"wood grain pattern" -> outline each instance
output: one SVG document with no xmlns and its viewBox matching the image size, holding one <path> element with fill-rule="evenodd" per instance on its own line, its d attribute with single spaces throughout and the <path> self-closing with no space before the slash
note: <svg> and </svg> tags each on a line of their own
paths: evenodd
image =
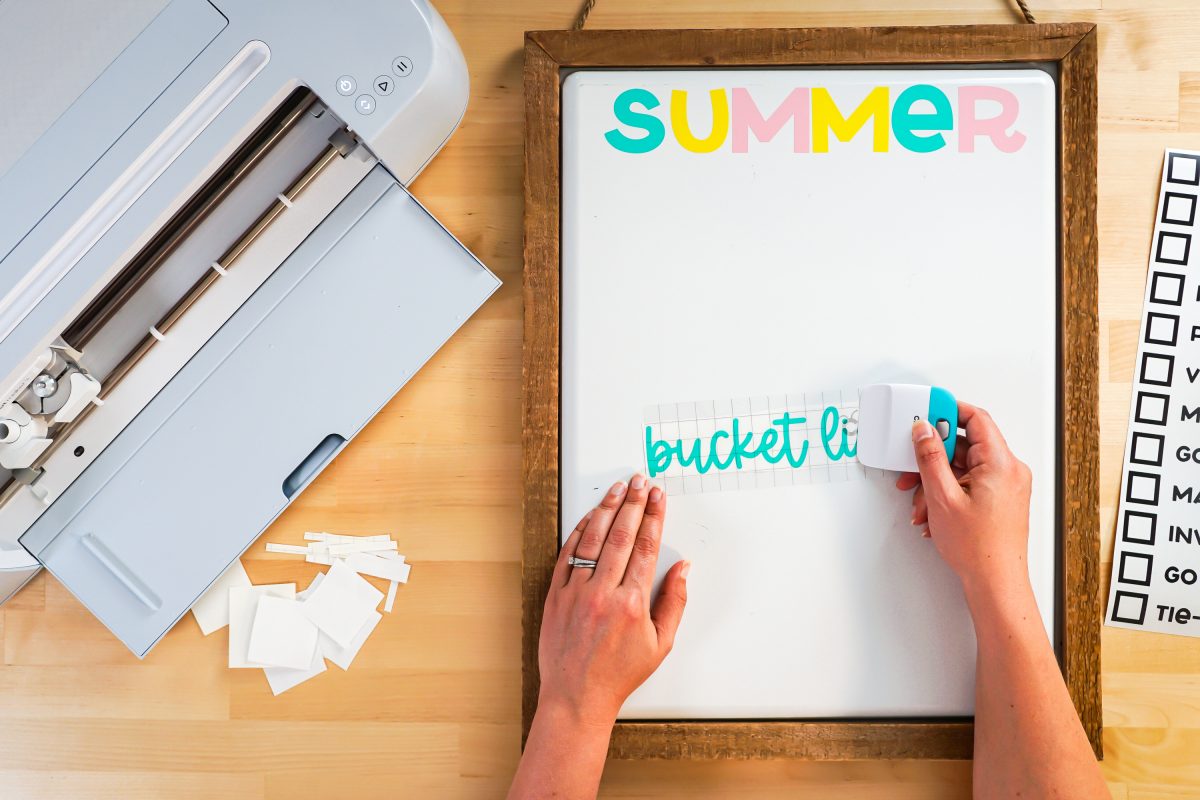
<svg viewBox="0 0 1200 800">
<path fill-rule="evenodd" d="M 523 725 L 527 734 L 538 696 L 537 624 L 558 548 L 559 346 L 560 301 L 559 121 L 560 69 L 588 66 L 616 67 L 954 64 L 1028 62 L 1052 64 L 1059 70 L 1060 255 L 1059 294 L 1059 538 L 1061 583 L 1058 634 L 1063 674 L 1095 752 L 1101 756 L 1099 539 L 1097 535 L 1099 452 L 1096 191 L 1097 137 L 1096 32 L 1091 22 L 1043 25 L 634 31 L 536 31 L 526 35 L 525 393 L 526 501 L 523 571 L 524 637 Z M 843 721 L 750 720 L 617 723 L 609 755 L 622 758 L 970 758 L 973 724 L 965 720 Z"/>
<path fill-rule="evenodd" d="M 1097 35 L 1092 28 L 1060 62 L 1060 155 L 1061 269 L 1059 307 L 1060 387 L 1059 495 L 1061 580 L 1060 603 L 1060 660 L 1066 684 L 1097 757 L 1103 757 L 1100 669 L 1100 629 L 1103 613 L 1100 593 L 1098 516 L 1099 445 L 1098 402 L 1098 251 L 1096 213 L 1097 193 Z"/>
<path fill-rule="evenodd" d="M 277 523 L 263 540 L 292 541 L 306 528 L 350 532 L 395 531 L 414 565 L 413 578 L 349 672 L 331 671 L 282 698 L 272 698 L 261 675 L 220 669 L 226 636 L 205 637 L 185 618 L 144 664 L 130 655 L 56 582 L 41 576 L 0 612 L 0 731 L 0 797 L 45 800 L 232 797 L 242 800 L 312 800 L 416 797 L 490 800 L 503 796 L 521 749 L 522 376 L 523 32 L 570 26 L 579 4 L 565 0 L 433 0 L 465 51 L 471 74 L 471 102 L 462 126 L 413 187 L 420 200 L 506 283 Z M 1099 318 L 1101 341 L 1099 398 L 1101 579 L 1107 581 L 1133 372 L 1133 360 L 1164 146 L 1200 149 L 1200 10 L 1194 0 L 1037 0 L 1032 6 L 1042 21 L 1097 21 L 1099 65 Z M 1200 640 L 1105 627 L 1103 638 L 1104 772 L 1118 800 L 1193 800 L 1200 796 Z M 771 800 L 969 800 L 972 764 L 959 760 L 678 760 L 610 760 L 600 795 L 625 800 Z M 1011 23 L 1015 13 L 1005 0 L 599 0 L 588 28 L 720 28 Z M 283 560 L 266 561 L 259 541 L 246 558 L 252 577 L 308 581 L 311 571 Z M 368 687 L 378 692 L 379 721 L 368 721 Z M 136 693 L 145 670 L 145 701 L 117 702 Z M 476 718 L 448 719 L 477 701 Z"/>
<path fill-rule="evenodd" d="M 959 64 L 1062 60 L 1092 27 L 1090 23 L 1056 23 L 1037 25 L 994 25 L 860 28 L 852 27 L 702 30 L 696 29 L 650 31 L 638 30 L 535 31 L 529 34 L 559 66 L 573 67 L 781 66 L 803 64 L 861 65 L 918 63 Z"/>
<path fill-rule="evenodd" d="M 542 533 L 555 530 L 555 536 L 524 537 L 522 566 L 524 691 L 522 697 L 523 742 L 529 731 L 538 698 L 538 638 L 544 600 L 557 553 L 559 424 L 559 323 L 560 317 L 559 218 L 560 214 L 558 65 L 533 36 L 525 37 L 525 86 L 552 87 L 544 91 L 525 92 L 525 169 L 524 288 L 525 310 L 523 378 L 524 397 L 523 426 L 524 530 Z"/>
<path fill-rule="evenodd" d="M 885 721 L 869 722 L 779 720 L 775 721 L 736 721 L 630 722 L 617 724 L 610 746 L 610 759 L 768 759 L 781 758 L 815 760 L 907 759 L 971 759 L 973 743 L 972 724 L 958 720 Z"/>
</svg>

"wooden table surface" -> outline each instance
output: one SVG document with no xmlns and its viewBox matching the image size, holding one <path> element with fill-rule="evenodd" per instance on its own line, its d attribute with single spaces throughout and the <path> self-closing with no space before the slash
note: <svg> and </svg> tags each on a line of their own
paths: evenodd
<svg viewBox="0 0 1200 800">
<path fill-rule="evenodd" d="M 57 583 L 43 575 L 0 611 L 0 798 L 420 798 L 501 797 L 519 755 L 521 486 L 520 481 L 522 126 L 521 53 L 523 30 L 569 27 L 578 6 L 573 0 L 436 0 L 472 67 L 472 99 L 462 127 L 413 190 L 506 284 L 278 521 L 264 538 L 298 543 L 304 530 L 395 533 L 413 566 L 411 579 L 348 673 L 335 668 L 281 697 L 272 697 L 260 671 L 225 669 L 226 631 L 204 638 L 189 617 L 140 663 Z M 1200 7 L 1195 0 L 1030 0 L 1043 21 L 1092 20 L 1100 24 L 1100 207 L 1101 531 L 1105 593 L 1141 303 L 1163 147 L 1200 147 Z M 1200 640 L 1105 628 L 1103 635 L 1105 773 L 1115 797 L 1142 800 L 1200 797 Z M 617 762 L 607 765 L 602 794 L 607 797 L 963 798 L 970 795 L 970 764 L 950 762 Z M 599 0 L 588 27 L 720 27 L 982 23 L 1016 19 L 1004 0 Z M 254 582 L 309 582 L 317 567 L 265 553 L 259 542 L 244 559 Z"/>
</svg>

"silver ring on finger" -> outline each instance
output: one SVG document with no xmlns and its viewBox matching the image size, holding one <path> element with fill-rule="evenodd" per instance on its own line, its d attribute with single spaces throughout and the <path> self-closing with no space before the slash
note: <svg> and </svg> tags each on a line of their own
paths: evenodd
<svg viewBox="0 0 1200 800">
<path fill-rule="evenodd" d="M 591 569 L 595 569 L 598 563 L 596 560 L 577 557 L 572 555 L 568 557 L 568 565 L 572 567 Z"/>
</svg>

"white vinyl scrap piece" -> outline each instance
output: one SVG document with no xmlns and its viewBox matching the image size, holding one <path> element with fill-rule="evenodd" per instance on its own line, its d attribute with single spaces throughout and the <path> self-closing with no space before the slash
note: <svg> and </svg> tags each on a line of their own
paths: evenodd
<svg viewBox="0 0 1200 800">
<path fill-rule="evenodd" d="M 314 648 L 313 660 L 310 666 L 304 669 L 292 669 L 284 667 L 267 667 L 263 669 L 272 693 L 276 696 L 326 671 L 325 658 L 320 647 Z"/>
<path fill-rule="evenodd" d="M 264 596 L 259 600 L 247 652 L 248 660 L 267 666 L 282 667 L 299 670 L 310 668 L 317 645 L 318 629 L 301 611 L 302 603 L 292 598 L 283 598 Z"/>
<path fill-rule="evenodd" d="M 264 672 L 272 692 L 276 696 L 326 671 L 325 655 L 322 644 L 328 638 L 318 633 L 318 643 L 313 652 L 313 660 L 310 666 L 304 669 L 293 669 L 285 667 L 265 667 Z M 300 603 L 310 595 L 324 578 L 324 573 L 318 572 L 305 590 L 296 593 L 295 598 Z"/>
<path fill-rule="evenodd" d="M 343 562 L 339 560 L 331 566 L 325 578 L 305 600 L 301 607 L 305 615 L 324 633 L 340 646 L 347 647 L 384 598 L 383 594 Z"/>
<path fill-rule="evenodd" d="M 345 562 L 348 567 L 356 572 L 400 583 L 407 583 L 411 567 L 403 561 L 382 558 L 369 553 L 355 553 L 346 557 Z"/>
<path fill-rule="evenodd" d="M 251 587 L 251 582 L 239 558 L 222 574 L 196 602 L 191 610 L 202 632 L 206 636 L 228 625 L 230 620 L 229 605 L 229 589 L 236 587 Z"/>
<path fill-rule="evenodd" d="M 305 590 L 297 593 L 296 596 L 297 600 L 304 600 L 311 594 L 324 578 L 325 574 L 321 572 L 318 572 Z"/>
<path fill-rule="evenodd" d="M 325 657 L 343 670 L 348 670 L 352 662 L 367 639 L 382 619 L 382 615 L 377 612 L 372 612 L 370 616 L 348 644 L 344 647 L 339 645 L 322 632 L 319 638 L 318 648 Z"/>
<path fill-rule="evenodd" d="M 377 609 L 382 598 L 385 612 L 392 612 L 400 583 L 406 582 L 411 568 L 389 534 L 358 536 L 320 532 L 305 532 L 305 545 L 266 543 L 266 552 L 303 556 L 307 562 L 331 566 L 329 571 L 317 573 L 304 591 L 296 592 L 295 584 L 251 585 L 240 560 L 218 579 L 192 610 L 206 634 L 228 623 L 230 628 L 230 667 L 262 667 L 273 695 L 279 695 L 327 670 L 326 659 L 346 671 L 383 617 Z M 361 576 L 365 575 L 389 581 L 386 597 Z"/>
<path fill-rule="evenodd" d="M 228 667 L 233 668 L 260 668 L 268 665 L 249 661 L 248 652 L 253 625 L 259 601 L 264 595 L 289 599 L 295 598 L 295 583 L 284 584 L 264 585 L 230 588 L 229 593 L 230 628 L 229 633 L 229 654 Z"/>
<path fill-rule="evenodd" d="M 387 534 L 369 535 L 358 536 L 354 535 L 337 534 L 322 532 L 305 532 L 304 537 L 306 541 L 335 543 L 339 542 L 378 541 L 384 542 L 391 541 L 391 536 Z"/>
<path fill-rule="evenodd" d="M 392 612 L 399 583 L 399 581 L 390 580 L 384 606 L 384 610 L 387 614 Z M 396 561 L 399 563 L 404 563 L 406 557 L 396 552 L 382 552 L 375 554 L 383 558 Z"/>
<path fill-rule="evenodd" d="M 308 548 L 304 546 L 274 543 L 267 543 L 265 547 L 266 552 L 289 554 L 305 555 L 309 552 Z"/>
<path fill-rule="evenodd" d="M 398 550 L 397 543 L 393 541 L 384 542 L 372 541 L 365 542 L 335 543 L 328 545 L 328 553 L 333 556 L 342 556 L 355 553 Z"/>
<path fill-rule="evenodd" d="M 387 534 L 356 536 L 309 531 L 304 533 L 304 539 L 308 542 L 307 546 L 267 543 L 267 550 L 271 552 L 303 555 L 306 562 L 331 567 L 338 559 L 348 561 L 354 555 L 367 555 L 393 561 L 395 566 L 381 567 L 376 560 L 355 559 L 352 566 L 356 571 L 393 582 L 402 583 L 407 581 L 409 570 L 404 565 L 404 556 L 398 553 L 398 544 Z"/>
</svg>

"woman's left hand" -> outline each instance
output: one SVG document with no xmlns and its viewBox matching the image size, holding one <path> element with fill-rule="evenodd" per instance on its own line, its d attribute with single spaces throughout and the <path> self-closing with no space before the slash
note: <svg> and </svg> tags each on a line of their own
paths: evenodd
<svg viewBox="0 0 1200 800">
<path fill-rule="evenodd" d="M 541 685 L 539 709 L 559 709 L 586 725 L 611 726 L 626 698 L 655 671 L 672 647 L 686 602 L 686 579 L 690 563 L 677 562 L 666 575 L 657 599 L 652 594 L 666 509 L 666 496 L 660 488 L 651 486 L 644 476 L 636 474 L 628 484 L 617 482 L 596 507 L 583 518 L 563 546 L 553 576 L 542 621 L 539 654 Z M 568 559 L 571 555 L 598 561 L 596 569 L 569 566 Z"/>
<path fill-rule="evenodd" d="M 666 507 L 665 493 L 638 474 L 627 484 L 615 483 L 597 507 L 584 517 L 562 547 L 545 604 L 539 644 L 540 700 L 509 795 L 510 800 L 553 798 L 580 800 L 596 797 L 613 724 L 626 698 L 655 671 L 672 647 L 686 602 L 687 561 L 678 562 L 668 571 L 656 599 L 652 596 Z M 568 560 L 572 555 L 597 562 L 595 569 L 570 566 Z"/>
</svg>

